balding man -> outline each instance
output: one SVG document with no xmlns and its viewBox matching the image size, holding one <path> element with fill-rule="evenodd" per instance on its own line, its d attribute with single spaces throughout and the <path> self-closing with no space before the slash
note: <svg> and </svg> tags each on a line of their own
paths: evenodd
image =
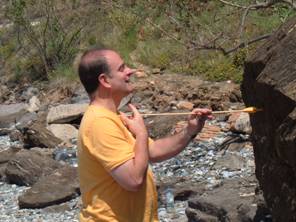
<svg viewBox="0 0 296 222">
<path fill-rule="evenodd" d="M 82 120 L 79 131 L 79 146 L 78 150 L 80 187 L 82 195 L 83 207 L 80 214 L 80 221 L 132 222 L 153 221 L 158 221 L 157 212 L 157 195 L 152 172 L 149 167 L 149 162 L 156 162 L 166 160 L 181 152 L 203 127 L 206 119 L 212 117 L 209 109 L 195 109 L 188 119 L 188 124 L 181 132 L 176 135 L 154 141 L 150 140 L 142 117 L 134 105 L 128 104 L 134 116 L 128 117 L 122 113 L 118 113 L 117 108 L 124 97 L 133 91 L 133 86 L 130 82 L 130 78 L 134 71 L 127 66 L 117 52 L 109 49 L 92 49 L 82 55 L 79 66 L 79 77 L 90 98 L 90 104 Z"/>
</svg>

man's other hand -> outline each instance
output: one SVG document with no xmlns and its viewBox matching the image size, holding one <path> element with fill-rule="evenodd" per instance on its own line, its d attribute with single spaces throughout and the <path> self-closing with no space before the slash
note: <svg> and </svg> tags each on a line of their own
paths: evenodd
<svg viewBox="0 0 296 222">
<path fill-rule="evenodd" d="M 134 105 L 130 104 L 129 103 L 129 108 L 133 113 L 133 115 L 132 116 L 128 116 L 125 114 L 121 112 L 120 113 L 120 117 L 122 121 L 127 127 L 132 134 L 136 137 L 140 135 L 147 136 L 148 136 L 148 133 L 143 119 L 141 115 Z"/>
<path fill-rule="evenodd" d="M 195 137 L 202 129 L 204 126 L 206 120 L 214 118 L 212 114 L 212 110 L 209 109 L 197 108 L 192 111 L 193 115 L 192 113 L 188 118 L 188 123 L 186 131 L 188 131 L 185 133 L 188 133 L 191 137 Z"/>
</svg>

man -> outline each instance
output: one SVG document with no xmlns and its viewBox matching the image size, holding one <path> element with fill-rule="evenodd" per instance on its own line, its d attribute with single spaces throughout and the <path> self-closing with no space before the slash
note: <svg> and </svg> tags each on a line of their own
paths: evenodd
<svg viewBox="0 0 296 222">
<path fill-rule="evenodd" d="M 166 160 L 181 152 L 203 127 L 206 119 L 211 117 L 211 111 L 207 109 L 195 109 L 189 118 L 188 123 L 182 132 L 173 136 L 153 141 L 149 137 L 143 119 L 137 109 L 132 104 L 128 105 L 133 113 L 133 117 L 127 117 L 124 113 L 117 114 L 117 108 L 124 97 L 133 91 L 133 87 L 130 82 L 130 78 L 134 71 L 127 66 L 116 52 L 108 49 L 92 49 L 82 55 L 79 66 L 79 77 L 90 98 L 90 105 L 85 113 L 80 126 L 78 155 L 79 159 L 79 175 L 83 205 L 80 215 L 80 221 L 102 221 L 111 222 L 115 221 L 126 222 L 158 221 L 157 214 L 157 195 L 152 173 L 148 166 L 149 162 L 154 162 Z"/>
</svg>

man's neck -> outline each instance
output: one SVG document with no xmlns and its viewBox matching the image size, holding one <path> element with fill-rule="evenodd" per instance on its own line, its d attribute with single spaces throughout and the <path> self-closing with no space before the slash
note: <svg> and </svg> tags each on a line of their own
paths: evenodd
<svg viewBox="0 0 296 222">
<path fill-rule="evenodd" d="M 93 105 L 102 107 L 111 111 L 115 113 L 117 112 L 117 108 L 119 105 L 121 100 L 120 99 L 116 99 L 109 95 L 107 96 L 98 95 L 91 97 L 91 99 L 90 104 Z"/>
</svg>

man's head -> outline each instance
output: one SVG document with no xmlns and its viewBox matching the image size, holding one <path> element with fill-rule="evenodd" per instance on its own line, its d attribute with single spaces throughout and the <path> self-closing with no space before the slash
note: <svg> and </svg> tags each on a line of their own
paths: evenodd
<svg viewBox="0 0 296 222">
<path fill-rule="evenodd" d="M 115 51 L 108 49 L 92 49 L 85 52 L 82 56 L 79 65 L 79 76 L 82 83 L 84 87 L 89 95 L 93 94 L 99 87 L 101 87 L 115 95 L 122 95 L 124 96 L 131 92 L 133 89 L 129 82 L 129 77 L 135 72 L 126 66 L 120 56 Z"/>
</svg>

